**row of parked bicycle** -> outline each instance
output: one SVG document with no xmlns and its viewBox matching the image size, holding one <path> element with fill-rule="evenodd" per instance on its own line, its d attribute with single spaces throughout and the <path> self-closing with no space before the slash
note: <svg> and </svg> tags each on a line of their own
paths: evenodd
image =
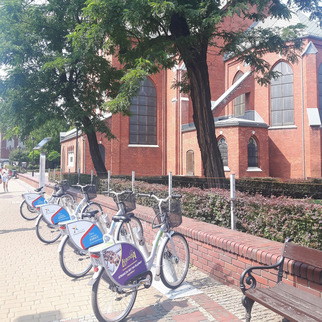
<svg viewBox="0 0 322 322">
<path fill-rule="evenodd" d="M 84 194 L 82 199 L 78 204 L 72 195 L 66 191 L 70 188 L 67 181 L 56 183 L 52 195 L 46 200 L 42 188 L 23 194 L 23 200 L 20 207 L 20 214 L 27 220 L 36 220 L 36 235 L 43 243 L 52 243 L 62 237 L 58 248 L 60 265 L 65 274 L 73 278 L 79 278 L 84 276 L 94 267 L 94 273 L 89 283 L 92 287 L 92 305 L 95 315 L 99 321 L 120 321 L 126 318 L 134 305 L 138 290 L 151 287 L 153 278 L 157 280 L 161 280 L 166 287 L 174 289 L 180 286 L 188 273 L 190 255 L 187 241 L 183 235 L 172 229 L 180 225 L 182 221 L 180 196 L 170 195 L 166 198 L 160 198 L 153 194 L 137 194 L 137 196 L 155 199 L 157 203 L 154 208 L 155 214 L 151 229 L 157 229 L 150 253 L 145 242 L 143 227 L 139 218 L 134 215 L 132 211 L 136 208 L 136 194 L 131 191 L 124 191 L 120 192 L 108 191 L 103 193 L 113 197 L 118 209 L 117 213 L 110 219 L 104 212 L 100 204 L 92 201 L 96 196 L 96 185 L 74 185 Z"/>
</svg>

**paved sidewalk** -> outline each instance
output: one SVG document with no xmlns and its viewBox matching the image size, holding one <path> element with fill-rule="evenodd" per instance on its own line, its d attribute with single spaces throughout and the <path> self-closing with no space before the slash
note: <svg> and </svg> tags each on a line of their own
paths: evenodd
<svg viewBox="0 0 322 322">
<path fill-rule="evenodd" d="M 92 273 L 85 277 L 77 280 L 70 278 L 64 274 L 59 264 L 57 249 L 60 241 L 50 245 L 45 245 L 38 240 L 35 230 L 35 221 L 26 221 L 20 216 L 19 207 L 22 200 L 21 194 L 33 188 L 20 180 L 12 179 L 9 183 L 9 192 L 5 194 L 0 186 L 0 241 L 1 249 L 0 280 L 0 321 L 8 322 L 39 321 L 43 322 L 56 321 L 96 321 L 91 305 L 91 287 L 87 285 Z M 189 271 L 186 281 L 200 292 L 197 294 L 171 299 L 153 287 L 139 292 L 135 305 L 127 320 L 130 321 L 244 321 L 244 309 L 241 303 L 241 293 L 237 290 L 219 283 L 192 267 Z M 283 319 L 255 303 L 253 310 L 253 322 L 269 321 L 276 322 Z"/>
</svg>

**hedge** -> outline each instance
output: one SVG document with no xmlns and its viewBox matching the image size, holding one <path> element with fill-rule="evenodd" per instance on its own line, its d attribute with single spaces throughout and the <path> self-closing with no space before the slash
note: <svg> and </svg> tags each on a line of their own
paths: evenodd
<svg viewBox="0 0 322 322">
<path fill-rule="evenodd" d="M 296 243 L 305 246 L 318 249 L 322 249 L 322 205 L 313 203 L 311 199 L 302 199 L 298 200 L 283 196 L 277 197 L 265 197 L 259 194 L 253 195 L 236 191 L 235 207 L 236 225 L 237 230 L 254 235 L 277 241 L 282 242 L 288 237 L 292 237 Z M 182 195 L 182 215 L 223 227 L 230 228 L 231 215 L 230 200 L 230 195 L 229 191 L 221 189 L 202 189 L 194 187 L 188 188 L 174 188 L 173 193 Z M 168 193 L 168 186 L 159 184 L 151 184 L 141 181 L 136 181 L 135 186 L 136 193 L 147 193 L 151 191 L 157 195 L 166 197 Z M 111 188 L 116 191 L 121 191 L 127 189 L 131 189 L 131 181 L 119 179 L 112 179 Z M 148 198 L 137 198 L 137 203 L 146 206 L 154 206 L 153 200 Z M 107 181 L 101 180 L 101 190 L 107 190 Z"/>
</svg>

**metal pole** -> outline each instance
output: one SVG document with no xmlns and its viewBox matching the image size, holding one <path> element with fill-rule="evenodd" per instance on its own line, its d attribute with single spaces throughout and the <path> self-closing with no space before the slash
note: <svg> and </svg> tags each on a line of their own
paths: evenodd
<svg viewBox="0 0 322 322">
<path fill-rule="evenodd" d="M 80 169 L 78 169 L 77 174 L 78 178 L 78 182 L 76 183 L 80 184 Z"/>
<path fill-rule="evenodd" d="M 93 184 L 93 170 L 91 170 L 91 184 Z"/>
<path fill-rule="evenodd" d="M 135 187 L 134 189 L 135 181 L 135 171 L 132 171 L 132 190 L 134 193 Z"/>
<path fill-rule="evenodd" d="M 33 149 L 32 164 L 32 177 L 34 177 L 34 149 L 35 145 L 34 147 L 34 141 L 35 141 L 34 137 L 32 137 L 33 145 Z"/>
<path fill-rule="evenodd" d="M 111 172 L 112 171 L 108 170 L 108 191 L 110 191 L 110 182 Z"/>
<path fill-rule="evenodd" d="M 230 188 L 231 206 L 231 228 L 232 230 L 236 230 L 236 222 L 234 210 L 235 192 L 235 174 L 231 174 L 230 179 Z"/>
<path fill-rule="evenodd" d="M 172 194 L 172 172 L 169 172 L 169 196 L 173 195 Z"/>
<path fill-rule="evenodd" d="M 77 159 L 78 153 L 78 132 L 77 123 L 76 126 L 76 147 L 75 152 L 76 156 L 75 163 L 75 173 L 77 173 L 78 163 L 78 157 Z"/>
</svg>

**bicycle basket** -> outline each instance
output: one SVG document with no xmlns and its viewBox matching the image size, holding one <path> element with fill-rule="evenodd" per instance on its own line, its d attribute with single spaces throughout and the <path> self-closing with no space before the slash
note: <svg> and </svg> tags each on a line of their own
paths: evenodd
<svg viewBox="0 0 322 322">
<path fill-rule="evenodd" d="M 163 215 L 168 217 L 168 221 L 169 225 L 170 228 L 174 228 L 180 226 L 182 222 L 181 206 L 181 202 L 180 199 L 173 199 L 169 202 L 163 203 L 161 206 L 161 210 Z M 160 224 L 161 224 L 165 221 L 161 219 L 164 217 L 160 215 L 160 210 L 158 206 L 159 205 L 157 205 L 153 207 L 153 208 Z"/>
<path fill-rule="evenodd" d="M 119 203 L 123 203 L 124 204 L 125 212 L 130 212 L 136 209 L 136 198 L 135 194 L 131 191 L 128 191 L 118 196 Z M 117 203 L 117 200 L 115 195 L 113 198 L 116 203 Z"/>
<path fill-rule="evenodd" d="M 84 192 L 88 195 L 88 197 L 90 200 L 96 198 L 97 196 L 97 190 L 95 185 L 88 185 L 84 188 Z"/>
<path fill-rule="evenodd" d="M 59 183 L 59 184 L 61 188 L 62 188 L 64 192 L 68 190 L 69 188 L 69 182 L 66 180 L 64 180 Z"/>
</svg>

